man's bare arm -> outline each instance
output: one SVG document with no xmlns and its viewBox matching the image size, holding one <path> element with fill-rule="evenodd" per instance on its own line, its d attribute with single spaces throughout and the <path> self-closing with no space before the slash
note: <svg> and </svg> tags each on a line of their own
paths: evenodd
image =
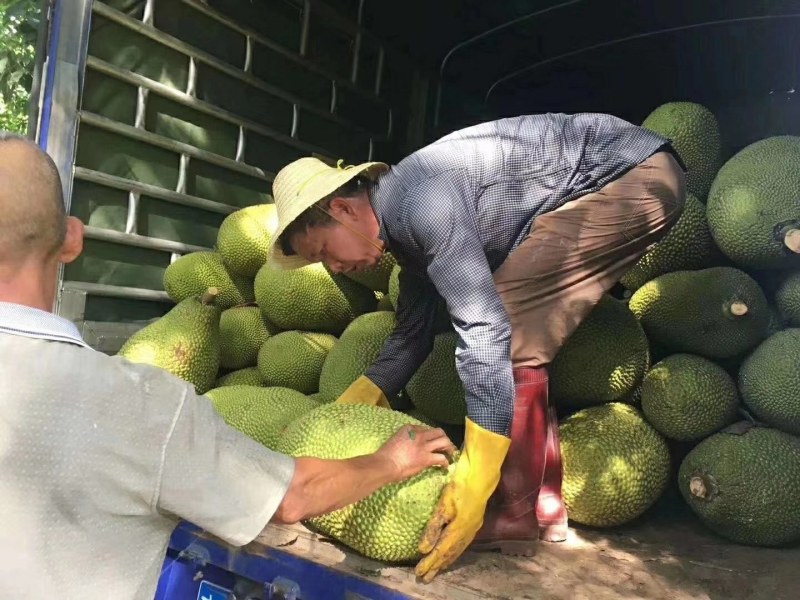
<svg viewBox="0 0 800 600">
<path fill-rule="evenodd" d="M 456 449 L 443 430 L 416 426 L 404 426 L 385 444 L 375 453 L 342 460 L 329 460 L 306 457 L 297 458 L 293 477 L 287 492 L 272 519 L 273 523 L 294 523 L 336 510 L 365 498 L 385 485 L 407 479 L 430 467 L 447 467 L 449 463 L 448 456 Z"/>
</svg>

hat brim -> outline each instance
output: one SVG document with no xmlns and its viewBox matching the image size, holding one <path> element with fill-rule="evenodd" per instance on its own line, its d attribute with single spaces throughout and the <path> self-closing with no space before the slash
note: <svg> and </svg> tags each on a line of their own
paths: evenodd
<svg viewBox="0 0 800 600">
<path fill-rule="evenodd" d="M 279 224 L 271 239 L 267 262 L 272 268 L 283 270 L 296 269 L 313 264 L 299 255 L 288 255 L 284 254 L 278 239 L 290 225 L 304 212 L 310 208 L 317 202 L 359 175 L 364 174 L 374 181 L 380 174 L 389 170 L 389 165 L 382 162 L 367 162 L 344 169 L 332 167 L 330 172 L 323 173 L 303 195 L 302 201 L 297 204 L 297 208 L 292 216 Z"/>
</svg>

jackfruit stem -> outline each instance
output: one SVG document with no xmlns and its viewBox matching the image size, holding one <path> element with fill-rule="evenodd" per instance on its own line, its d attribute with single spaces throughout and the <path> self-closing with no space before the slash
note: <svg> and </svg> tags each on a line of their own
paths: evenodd
<svg viewBox="0 0 800 600">
<path fill-rule="evenodd" d="M 691 494 L 696 497 L 705 499 L 708 495 L 708 490 L 702 477 L 696 476 L 692 477 L 689 483 L 689 489 Z"/>
<path fill-rule="evenodd" d="M 748 310 L 748 306 L 744 302 L 740 301 L 734 301 L 730 306 L 730 311 L 732 315 L 737 316 L 743 316 L 747 314 Z"/>
<path fill-rule="evenodd" d="M 794 253 L 800 254 L 800 229 L 789 229 L 786 233 L 784 237 L 784 243 L 787 248 Z"/>
<path fill-rule="evenodd" d="M 218 288 L 214 287 L 209 287 L 204 293 L 201 298 L 201 303 L 205 305 L 209 305 L 213 303 L 217 296 L 218 296 L 219 292 Z"/>
</svg>

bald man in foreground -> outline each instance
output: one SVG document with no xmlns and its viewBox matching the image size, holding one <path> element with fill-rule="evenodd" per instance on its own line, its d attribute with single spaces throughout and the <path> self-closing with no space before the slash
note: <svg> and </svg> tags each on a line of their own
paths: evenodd
<svg viewBox="0 0 800 600">
<path fill-rule="evenodd" d="M 0 132 L 0 382 L 0 501 L 2 508 L 0 598 L 152 599 L 171 532 L 180 518 L 188 520 L 237 547 L 253 540 L 269 521 L 291 523 L 336 509 L 366 497 L 384 485 L 409 478 L 431 466 L 446 467 L 453 446 L 441 430 L 404 427 L 376 453 L 347 460 L 294 459 L 271 451 L 224 424 L 206 397 L 197 395 L 192 386 L 160 369 L 101 354 L 86 346 L 73 324 L 52 314 L 59 265 L 74 261 L 82 251 L 83 224 L 65 214 L 58 171 L 50 158 L 30 141 Z"/>
</svg>

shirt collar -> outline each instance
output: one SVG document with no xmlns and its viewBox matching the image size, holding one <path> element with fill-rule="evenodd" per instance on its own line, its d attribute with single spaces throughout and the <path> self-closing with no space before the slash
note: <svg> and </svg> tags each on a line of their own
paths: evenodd
<svg viewBox="0 0 800 600">
<path fill-rule="evenodd" d="M 82 338 L 76 326 L 70 321 L 49 312 L 23 305 L 4 302 L 0 302 L 0 332 L 31 338 L 55 341 L 75 344 L 89 348 Z"/>
<path fill-rule="evenodd" d="M 388 245 L 389 239 L 385 224 L 386 196 L 385 189 L 386 185 L 381 185 L 387 183 L 386 174 L 381 174 L 369 190 L 369 196 L 373 210 L 379 223 L 379 231 L 378 236 L 382 241 Z"/>
</svg>

